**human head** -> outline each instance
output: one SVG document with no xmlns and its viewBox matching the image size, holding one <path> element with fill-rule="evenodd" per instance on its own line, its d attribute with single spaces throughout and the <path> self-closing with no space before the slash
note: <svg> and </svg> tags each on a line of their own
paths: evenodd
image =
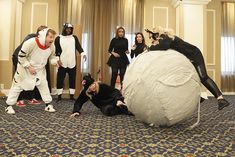
<svg viewBox="0 0 235 157">
<path fill-rule="evenodd" d="M 125 37 L 125 31 L 124 27 L 120 26 L 118 26 L 116 30 L 116 38 L 121 38 Z"/>
<path fill-rule="evenodd" d="M 88 89 L 90 85 L 94 83 L 94 80 L 89 73 L 87 74 L 83 77 L 82 84 L 83 85 L 85 90 L 87 90 Z"/>
<path fill-rule="evenodd" d="M 141 32 L 137 32 L 135 38 L 135 44 L 138 45 L 136 44 L 141 43 L 145 44 L 145 40 L 144 36 Z"/>
<path fill-rule="evenodd" d="M 42 25 L 38 27 L 37 30 L 36 34 L 38 35 L 40 33 L 38 32 L 44 29 L 49 27 L 46 27 L 48 26 L 43 25 Z"/>
<path fill-rule="evenodd" d="M 46 47 L 50 47 L 53 42 L 55 38 L 56 32 L 54 30 L 50 29 L 49 28 L 46 34 L 45 45 Z"/>
<path fill-rule="evenodd" d="M 64 23 L 62 33 L 63 36 L 72 35 L 73 33 L 73 25 L 69 23 Z"/>
<path fill-rule="evenodd" d="M 97 85 L 96 82 L 93 82 L 88 88 L 88 92 L 91 93 L 95 92 L 97 88 L 96 85 Z"/>
</svg>

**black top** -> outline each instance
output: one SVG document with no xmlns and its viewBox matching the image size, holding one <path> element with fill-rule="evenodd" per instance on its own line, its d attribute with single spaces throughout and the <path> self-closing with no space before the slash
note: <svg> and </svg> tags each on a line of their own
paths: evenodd
<svg viewBox="0 0 235 157">
<path fill-rule="evenodd" d="M 110 54 L 112 51 L 119 54 L 120 56 L 121 57 L 116 57 L 112 55 L 110 57 L 107 63 L 109 66 L 114 67 L 126 67 L 129 63 L 129 61 L 126 54 L 126 51 L 128 51 L 128 40 L 125 38 L 113 38 L 111 41 L 111 42 L 108 50 Z"/>
<path fill-rule="evenodd" d="M 100 92 L 91 94 L 92 96 L 91 100 L 86 94 L 86 90 L 85 89 L 81 92 L 74 105 L 73 113 L 78 112 L 80 112 L 81 108 L 82 108 L 83 104 L 89 100 L 98 108 L 101 108 L 102 106 L 109 105 L 116 105 L 117 101 L 119 100 L 123 101 L 124 99 L 119 90 L 116 89 L 108 85 L 102 83 L 98 83 L 99 85 L 99 91 Z"/>
<path fill-rule="evenodd" d="M 182 39 L 176 36 L 175 36 L 174 40 L 170 38 L 167 36 L 162 35 L 158 45 L 152 45 L 150 48 L 151 51 L 158 50 L 165 50 L 172 49 L 177 51 L 184 55 L 194 64 L 200 64 L 201 62 L 202 54 L 200 50 L 195 46 L 182 40 Z"/>
<path fill-rule="evenodd" d="M 15 66 L 17 66 L 18 60 L 18 55 L 21 49 L 24 42 L 31 38 L 39 36 L 37 34 L 33 33 L 32 34 L 28 34 L 24 39 L 22 43 L 15 49 L 12 56 L 13 64 Z"/>
<path fill-rule="evenodd" d="M 57 36 L 55 39 L 55 44 L 54 42 L 55 46 L 56 50 L 55 49 L 56 56 L 60 56 L 62 52 L 62 49 L 60 45 L 60 36 Z M 82 48 L 80 43 L 77 37 L 78 36 L 73 35 L 73 36 L 75 40 L 75 49 L 80 53 L 84 52 L 83 48 Z"/>
<path fill-rule="evenodd" d="M 136 57 L 140 54 L 145 51 L 146 48 L 147 50 L 147 46 L 146 45 L 142 43 L 139 43 L 135 46 L 137 47 L 133 50 L 131 50 L 131 58 L 133 58 L 135 56 Z"/>
</svg>

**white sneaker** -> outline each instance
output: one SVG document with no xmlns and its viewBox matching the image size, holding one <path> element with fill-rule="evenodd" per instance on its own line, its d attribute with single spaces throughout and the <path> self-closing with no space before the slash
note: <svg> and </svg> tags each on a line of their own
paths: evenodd
<svg viewBox="0 0 235 157">
<path fill-rule="evenodd" d="M 54 105 L 48 105 L 47 107 L 46 105 L 45 111 L 51 112 L 55 112 L 56 111 L 53 106 Z"/>
<path fill-rule="evenodd" d="M 9 107 L 6 107 L 5 111 L 9 114 L 15 114 L 15 112 L 12 106 L 7 106 Z"/>
</svg>

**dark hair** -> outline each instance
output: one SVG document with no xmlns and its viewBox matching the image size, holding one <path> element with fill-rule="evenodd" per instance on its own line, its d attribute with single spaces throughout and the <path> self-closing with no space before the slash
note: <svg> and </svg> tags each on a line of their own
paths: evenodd
<svg viewBox="0 0 235 157">
<path fill-rule="evenodd" d="M 42 25 L 38 27 L 37 30 L 36 34 L 39 34 L 39 31 L 44 30 L 42 29 L 49 28 L 47 26 L 43 25 Z"/>
<path fill-rule="evenodd" d="M 56 35 L 56 32 L 54 30 L 50 29 L 48 29 L 46 36 L 50 33 L 54 35 Z"/>
<path fill-rule="evenodd" d="M 124 36 L 122 37 L 125 37 L 125 31 L 124 27 L 121 26 L 116 29 L 116 34 L 115 38 L 118 38 L 119 37 L 118 32 L 121 28 L 122 29 L 124 33 Z"/>
<path fill-rule="evenodd" d="M 135 37 L 135 45 L 139 44 L 138 43 L 137 39 L 137 35 L 141 35 L 142 37 L 142 44 L 146 45 L 145 44 L 145 39 L 143 33 L 139 32 L 135 33 L 136 36 Z"/>
</svg>

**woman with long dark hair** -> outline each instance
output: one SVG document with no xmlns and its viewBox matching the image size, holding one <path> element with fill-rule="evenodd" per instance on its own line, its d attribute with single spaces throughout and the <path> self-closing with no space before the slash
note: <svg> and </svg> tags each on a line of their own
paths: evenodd
<svg viewBox="0 0 235 157">
<path fill-rule="evenodd" d="M 129 63 L 128 57 L 127 57 L 126 53 L 128 53 L 128 41 L 125 37 L 125 29 L 122 27 L 118 27 L 116 30 L 116 36 L 111 40 L 110 45 L 108 51 L 111 54 L 107 63 L 111 68 L 112 69 L 111 86 L 114 87 L 115 87 L 116 80 L 119 72 L 121 84 L 122 87 L 122 83 L 126 70 L 127 66 Z"/>
<path fill-rule="evenodd" d="M 140 54 L 144 52 L 147 52 L 147 45 L 145 43 L 145 39 L 142 33 L 141 32 L 137 32 L 139 33 L 136 33 L 135 40 L 135 44 L 132 46 L 131 51 L 131 58 L 136 57 Z"/>
</svg>

